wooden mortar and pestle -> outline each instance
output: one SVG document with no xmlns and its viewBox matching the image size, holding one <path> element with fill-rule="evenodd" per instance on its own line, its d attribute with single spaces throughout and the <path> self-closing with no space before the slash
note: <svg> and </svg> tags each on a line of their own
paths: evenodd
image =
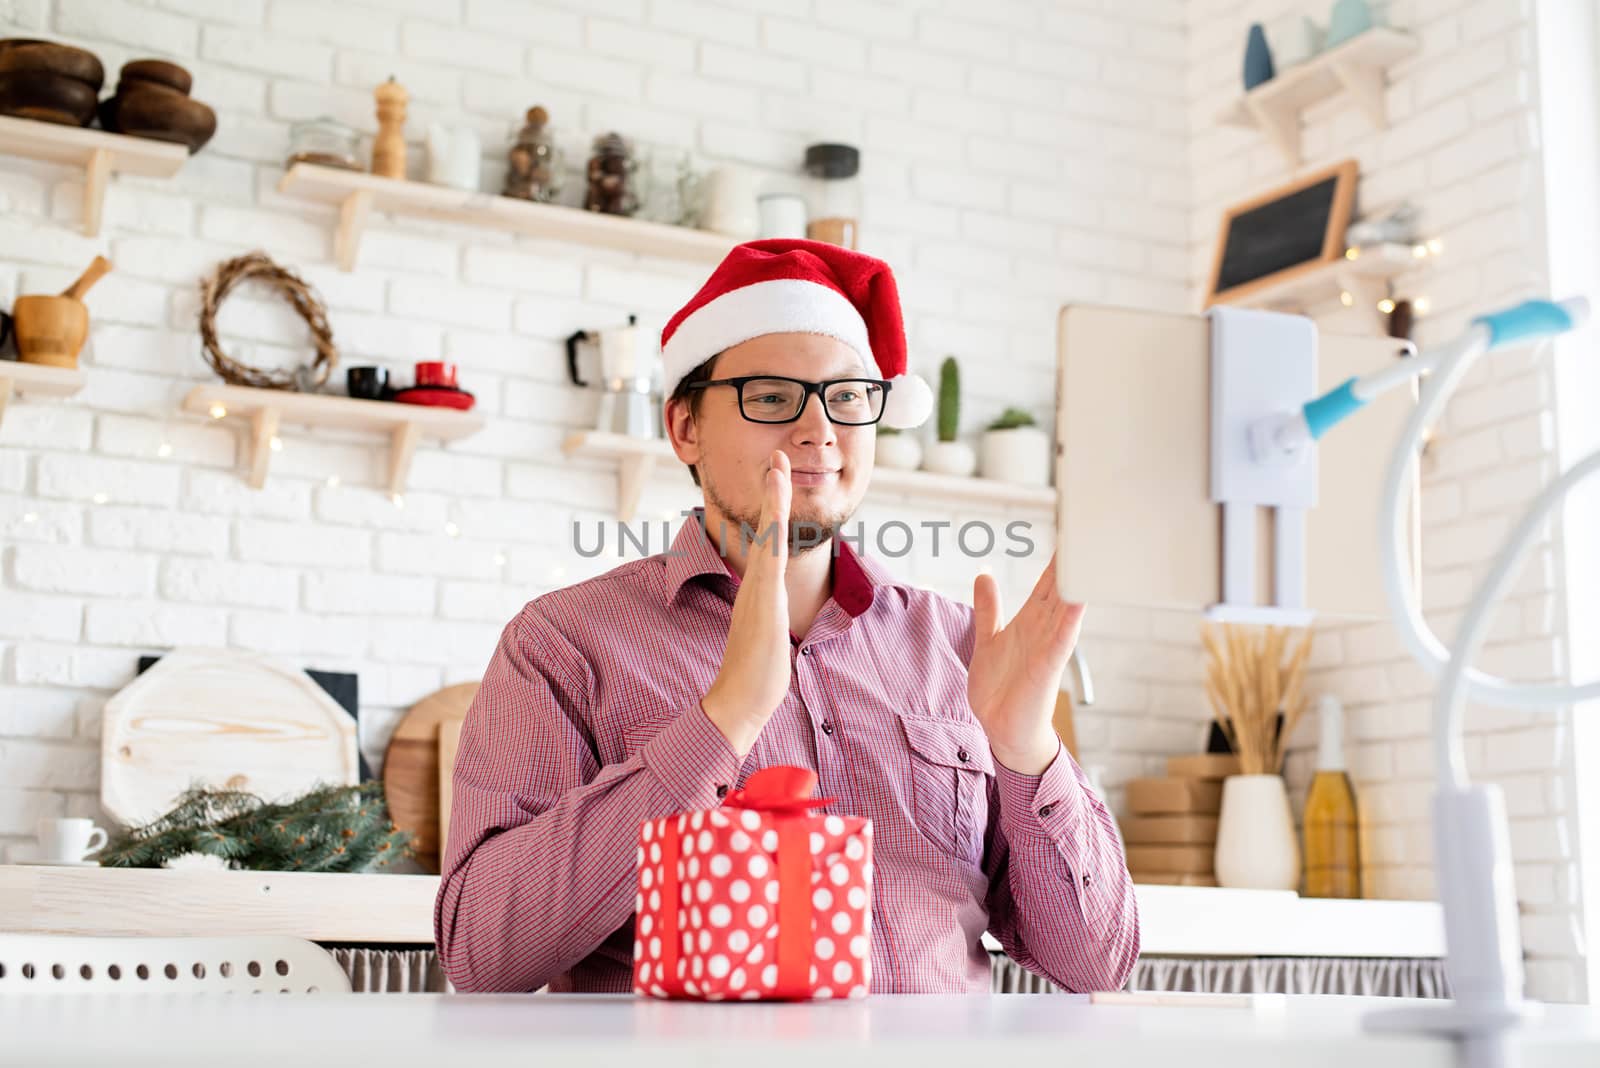
<svg viewBox="0 0 1600 1068">
<path fill-rule="evenodd" d="M 87 337 L 90 317 L 81 297 L 113 267 L 104 256 L 97 256 L 79 278 L 60 295 L 34 295 L 17 297 L 12 315 L 18 353 L 21 361 L 76 369 L 79 352 Z"/>
</svg>

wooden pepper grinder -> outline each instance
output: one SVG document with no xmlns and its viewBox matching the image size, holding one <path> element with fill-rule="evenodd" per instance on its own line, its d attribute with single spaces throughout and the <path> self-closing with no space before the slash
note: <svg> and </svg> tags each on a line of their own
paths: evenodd
<svg viewBox="0 0 1600 1068">
<path fill-rule="evenodd" d="M 406 150 L 404 136 L 404 127 L 408 93 L 392 76 L 375 90 L 379 128 L 373 144 L 371 170 L 373 174 L 402 180 L 406 178 Z"/>
</svg>

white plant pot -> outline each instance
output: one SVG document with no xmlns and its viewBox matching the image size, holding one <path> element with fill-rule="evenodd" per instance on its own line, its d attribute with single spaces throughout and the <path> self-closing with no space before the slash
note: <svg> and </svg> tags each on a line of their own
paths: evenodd
<svg viewBox="0 0 1600 1068">
<path fill-rule="evenodd" d="M 875 464 L 880 467 L 905 470 L 916 470 L 924 457 L 921 442 L 914 436 L 907 433 L 885 434 L 880 432 L 876 437 L 875 456 Z"/>
<path fill-rule="evenodd" d="M 937 441 L 928 446 L 923 461 L 923 469 L 938 474 L 963 477 L 972 475 L 976 469 L 977 457 L 971 446 L 961 441 L 949 442 Z"/>
<path fill-rule="evenodd" d="M 1050 439 L 1040 428 L 1032 426 L 987 431 L 981 436 L 979 470 L 982 478 L 1028 485 L 1048 486 L 1050 476 Z"/>
<path fill-rule="evenodd" d="M 1231 888 L 1297 890 L 1300 880 L 1300 855 L 1293 819 L 1283 778 L 1278 775 L 1255 774 L 1231 776 L 1224 780 L 1214 864 L 1218 885 Z"/>
</svg>

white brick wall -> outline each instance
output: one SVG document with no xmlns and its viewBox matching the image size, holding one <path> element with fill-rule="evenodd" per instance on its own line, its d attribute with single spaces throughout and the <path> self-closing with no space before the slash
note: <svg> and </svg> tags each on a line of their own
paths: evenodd
<svg viewBox="0 0 1600 1068">
<path fill-rule="evenodd" d="M 1541 293 L 1546 284 L 1542 217 L 1536 192 L 1540 176 L 1531 5 L 1513 0 L 1394 0 L 1391 21 L 1416 33 L 1422 48 L 1394 69 L 1386 96 L 1392 124 L 1379 132 L 1351 107 L 1325 105 L 1311 111 L 1303 133 L 1305 171 L 1352 155 L 1362 164 L 1358 211 L 1376 214 L 1408 199 L 1422 209 L 1424 234 L 1444 240 L 1443 256 L 1402 288 L 1431 305 L 1416 327 L 1419 343 L 1449 337 L 1475 312 Z M 1522 350 L 1485 360 L 1452 401 L 1424 464 L 1423 599 L 1431 625 L 1447 638 L 1508 526 L 1557 466 L 1549 414 L 1554 390 L 1548 354 Z M 1389 897 L 1432 896 L 1428 799 L 1434 779 L 1428 716 L 1433 683 L 1402 649 L 1389 623 L 1344 629 L 1338 647 L 1319 651 L 1314 680 L 1347 702 L 1352 770 L 1364 812 L 1368 894 Z M 1576 844 L 1569 805 L 1572 747 L 1566 716 L 1478 709 L 1468 713 L 1470 774 L 1497 782 L 1507 789 L 1531 995 L 1558 1000 L 1580 999 L 1585 991 L 1577 893 L 1557 894 L 1556 878 L 1575 879 Z M 1242 45 L 1248 24 L 1295 12 L 1325 20 L 1327 4 L 1288 0 L 1193 0 L 1188 6 L 1192 193 L 1189 248 L 1193 278 L 1203 284 L 1221 208 L 1292 176 L 1282 159 L 1263 137 L 1215 124 L 1214 117 L 1239 90 Z M 1562 637 L 1553 605 L 1561 585 L 1553 543 L 1534 556 L 1495 627 L 1479 667 L 1531 679 L 1549 677 L 1561 664 Z M 1301 795 L 1312 765 L 1316 724 L 1307 723 L 1290 762 L 1291 794 Z M 1325 327 L 1362 329 L 1335 306 L 1320 316 Z"/>
<path fill-rule="evenodd" d="M 45 164 L 0 160 L 0 298 L 61 287 L 99 251 L 118 265 L 89 298 L 96 325 L 83 358 L 91 383 L 76 399 L 11 404 L 0 434 L 0 857 L 22 857 L 38 815 L 98 812 L 98 717 L 105 698 L 133 678 L 136 657 L 178 644 L 227 644 L 361 676 L 365 749 L 377 758 L 395 714 L 436 687 L 479 675 L 505 622 L 530 596 L 612 566 L 570 550 L 570 523 L 611 519 L 616 473 L 604 463 L 565 460 L 558 446 L 568 430 L 593 424 L 596 398 L 567 384 L 562 337 L 637 313 L 657 327 L 702 281 L 708 269 L 416 220 L 374 219 L 353 274 L 332 264 L 332 213 L 276 194 L 290 121 L 327 113 L 373 131 L 372 86 L 392 71 L 411 91 L 412 174 L 422 173 L 421 133 L 430 120 L 472 123 L 485 139 L 485 188 L 497 187 L 505 146 L 529 105 L 546 103 L 575 169 L 594 135 L 615 127 L 647 144 L 690 150 L 701 164 L 741 160 L 782 181 L 812 140 L 847 138 L 864 149 L 865 250 L 890 258 L 902 287 L 916 368 L 929 376 L 948 352 L 967 369 L 963 424 L 974 430 L 1006 405 L 1051 396 L 1055 310 L 1063 300 L 1134 300 L 1176 310 L 1186 303 L 1187 132 L 1182 125 L 1183 4 L 1149 0 L 1100 16 L 1041 0 L 983 4 L 822 0 L 374 0 L 326 6 L 295 0 L 28 0 L 0 5 L 4 33 L 48 34 L 94 50 L 109 70 L 136 56 L 165 55 L 195 72 L 195 95 L 218 109 L 220 133 L 171 180 L 114 179 L 100 239 L 78 234 L 81 175 Z M 265 489 L 244 486 L 234 431 L 180 412 L 182 394 L 213 377 L 199 355 L 197 279 L 222 259 L 257 246 L 304 273 L 322 293 L 347 362 L 454 359 L 492 422 L 484 433 L 445 449 L 424 444 L 399 505 L 384 491 L 385 445 L 374 438 L 285 426 Z M 1173 697 L 1193 669 L 1190 633 L 1106 609 L 1087 628 L 1102 704 L 1083 712 L 1080 735 L 1113 784 L 1159 766 L 1157 754 L 1194 747 L 1202 711 Z M 230 351 L 255 362 L 298 360 L 304 327 L 279 303 L 247 290 L 229 299 L 219 323 Z M 965 600 L 978 563 L 958 554 L 887 562 L 900 572 Z M 1014 610 L 1042 564 L 1053 535 L 1036 526 L 1037 558 L 990 560 Z M 642 516 L 673 516 L 698 499 L 682 472 L 664 471 L 647 491 Z M 880 504 L 862 519 L 1005 519 L 1004 515 L 929 513 Z M 1126 49 L 1137 70 L 1100 63 L 1105 48 Z"/>
</svg>

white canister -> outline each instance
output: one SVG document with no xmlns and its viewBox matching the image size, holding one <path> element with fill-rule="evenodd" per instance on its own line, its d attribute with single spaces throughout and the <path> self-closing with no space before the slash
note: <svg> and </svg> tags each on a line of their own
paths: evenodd
<svg viewBox="0 0 1600 1068">
<path fill-rule="evenodd" d="M 701 228 L 743 241 L 755 239 L 760 227 L 757 204 L 757 176 L 741 167 L 724 165 L 713 168 L 706 180 Z"/>
<path fill-rule="evenodd" d="M 1037 426 L 1021 426 L 1007 429 L 987 430 L 981 435 L 979 472 L 982 478 L 1037 486 L 1048 486 L 1050 479 L 1051 443 L 1048 435 Z"/>
<path fill-rule="evenodd" d="M 794 193 L 775 192 L 762 195 L 758 198 L 759 232 L 762 239 L 781 238 L 805 238 L 808 219 L 807 207 L 804 198 Z"/>
</svg>

